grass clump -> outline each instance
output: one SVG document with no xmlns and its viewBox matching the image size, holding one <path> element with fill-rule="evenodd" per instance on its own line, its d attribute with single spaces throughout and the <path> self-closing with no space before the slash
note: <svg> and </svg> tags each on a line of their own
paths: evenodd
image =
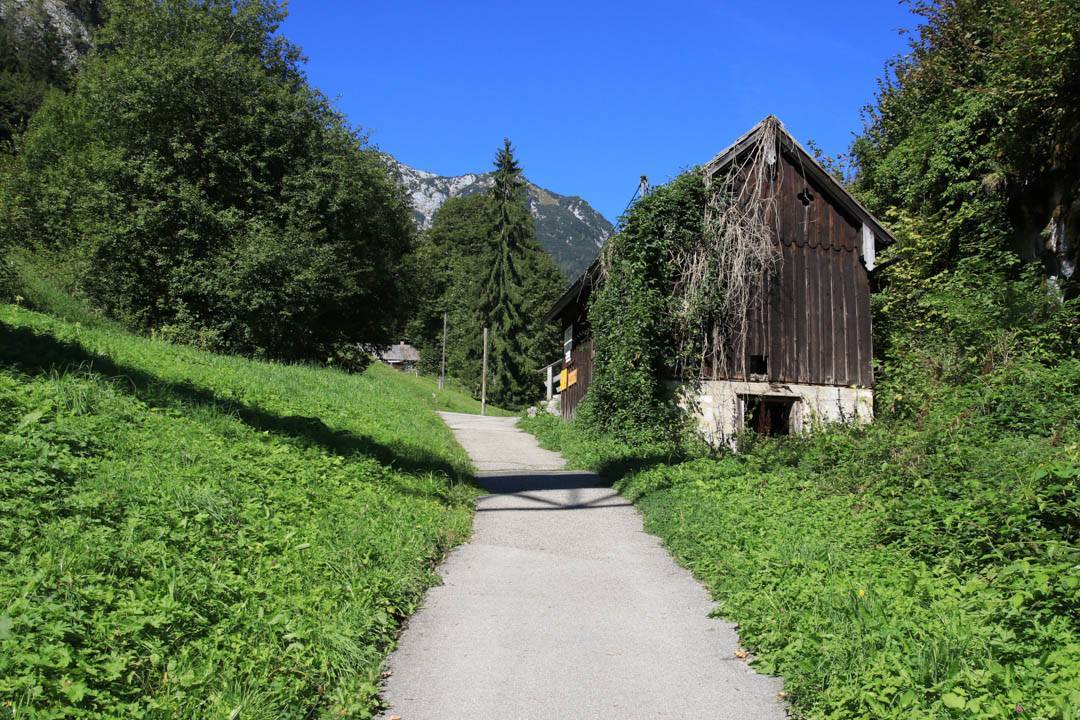
<svg viewBox="0 0 1080 720">
<path fill-rule="evenodd" d="M 253 362 L 139 338 L 110 327 L 66 322 L 12 306 L 0 306 L 0 717 L 212 717 L 267 718 L 369 717 L 376 706 L 380 667 L 401 620 L 414 610 L 424 590 L 437 580 L 433 564 L 469 533 L 472 498 L 469 461 L 432 408 L 470 409 L 472 401 L 452 391 L 432 393 L 433 384 L 376 365 L 360 376 L 327 369 Z"/>
<path fill-rule="evenodd" d="M 889 413 L 871 427 L 825 427 L 805 436 L 771 440 L 745 437 L 741 454 L 704 455 L 698 452 L 643 453 L 613 440 L 592 438 L 552 418 L 530 419 L 526 424 L 547 446 L 559 448 L 579 467 L 608 468 L 619 490 L 642 508 L 648 530 L 660 536 L 674 555 L 712 590 L 719 614 L 738 623 L 742 642 L 757 655 L 758 670 L 783 675 L 788 698 L 799 716 L 811 718 L 981 718 L 1030 717 L 1074 720 L 1080 716 L 1080 496 L 1080 363 L 1070 359 L 1053 368 L 1017 361 L 961 387 L 911 387 L 910 392 L 930 399 L 903 413 Z"/>
</svg>

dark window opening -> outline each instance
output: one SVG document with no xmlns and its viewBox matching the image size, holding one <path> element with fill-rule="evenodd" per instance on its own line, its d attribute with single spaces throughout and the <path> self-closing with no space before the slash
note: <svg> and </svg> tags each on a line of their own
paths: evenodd
<svg viewBox="0 0 1080 720">
<path fill-rule="evenodd" d="M 750 355 L 748 361 L 748 371 L 751 376 L 767 377 L 768 371 L 768 356 L 764 355 Z"/>
<path fill-rule="evenodd" d="M 814 201 L 815 197 L 809 188 L 805 188 L 797 194 L 797 199 L 801 202 L 804 207 L 808 207 L 810 203 Z"/>
<path fill-rule="evenodd" d="M 797 398 L 757 396 L 744 396 L 744 403 L 745 410 L 744 419 L 744 426 L 750 428 L 760 435 L 771 436 L 788 435 L 791 431 L 791 415 L 796 402 Z"/>
</svg>

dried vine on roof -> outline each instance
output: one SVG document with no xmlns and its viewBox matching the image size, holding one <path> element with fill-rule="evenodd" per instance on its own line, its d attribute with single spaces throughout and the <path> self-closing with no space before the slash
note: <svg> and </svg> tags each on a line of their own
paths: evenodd
<svg viewBox="0 0 1080 720">
<path fill-rule="evenodd" d="M 776 188 L 782 180 L 778 158 L 778 120 L 767 121 L 753 146 L 725 164 L 707 165 L 702 168 L 706 192 L 703 231 L 697 242 L 685 247 L 674 248 L 670 259 L 676 269 L 675 293 L 680 371 L 703 372 L 709 368 L 726 368 L 733 359 L 729 354 L 744 349 L 747 330 L 748 311 L 762 300 L 760 290 L 766 275 L 774 270 L 781 257 L 776 239 L 777 221 Z"/>
</svg>

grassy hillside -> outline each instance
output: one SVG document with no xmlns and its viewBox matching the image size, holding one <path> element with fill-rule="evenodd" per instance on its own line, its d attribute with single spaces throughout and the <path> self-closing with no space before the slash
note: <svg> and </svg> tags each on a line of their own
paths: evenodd
<svg viewBox="0 0 1080 720">
<path fill-rule="evenodd" d="M 912 387 L 927 400 L 914 417 L 889 415 L 867 428 L 831 427 L 807 436 L 766 441 L 747 436 L 741 454 L 679 456 L 662 447 L 640 448 L 588 436 L 582 429 L 544 415 L 522 421 L 547 446 L 562 450 L 575 465 L 606 470 L 644 513 L 647 530 L 660 536 L 674 555 L 711 589 L 721 615 L 738 623 L 742 642 L 757 655 L 757 668 L 784 676 L 786 692 L 799 717 L 828 719 L 895 718 L 1080 718 L 1080 391 L 1080 363 L 1072 359 L 1052 368 L 1018 360 L 962 387 Z"/>
<path fill-rule="evenodd" d="M 0 717 L 192 717 L 251 718 L 367 717 L 375 701 L 380 664 L 401 619 L 414 609 L 424 589 L 437 579 L 432 569 L 439 556 L 469 533 L 472 491 L 469 461 L 433 409 L 474 410 L 476 402 L 454 391 L 436 392 L 432 383 L 375 366 L 362 375 L 224 357 L 133 336 L 104 324 L 65 321 L 8 305 L 0 307 Z"/>
</svg>

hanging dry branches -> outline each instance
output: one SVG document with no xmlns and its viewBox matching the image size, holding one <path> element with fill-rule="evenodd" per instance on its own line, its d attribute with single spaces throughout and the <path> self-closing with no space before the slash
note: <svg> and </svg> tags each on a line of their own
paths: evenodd
<svg viewBox="0 0 1080 720">
<path fill-rule="evenodd" d="M 627 213 L 625 221 L 603 250 L 592 282 L 598 288 L 589 310 L 597 348 L 604 348 L 603 360 L 598 358 L 591 395 L 596 404 L 611 375 L 609 396 L 603 400 L 614 407 L 626 400 L 619 387 L 630 374 L 641 371 L 655 376 L 655 384 L 672 368 L 681 378 L 722 377 L 743 367 L 749 319 L 762 304 L 764 282 L 780 261 L 777 194 L 783 179 L 780 158 L 781 125 L 772 117 L 756 130 L 748 147 L 737 145 L 694 174 L 685 174 L 642 200 Z"/>
<path fill-rule="evenodd" d="M 728 162 L 706 165 L 702 170 L 706 194 L 702 234 L 691 245 L 674 248 L 670 260 L 676 267 L 674 293 L 676 297 L 679 371 L 704 372 L 710 367 L 715 371 L 729 366 L 732 352 L 741 352 L 745 343 L 749 310 L 762 302 L 761 286 L 766 275 L 774 269 L 780 258 L 779 247 L 776 241 L 777 219 L 776 188 L 782 179 L 780 175 L 778 121 L 771 117 L 764 125 L 753 146 Z"/>
</svg>

